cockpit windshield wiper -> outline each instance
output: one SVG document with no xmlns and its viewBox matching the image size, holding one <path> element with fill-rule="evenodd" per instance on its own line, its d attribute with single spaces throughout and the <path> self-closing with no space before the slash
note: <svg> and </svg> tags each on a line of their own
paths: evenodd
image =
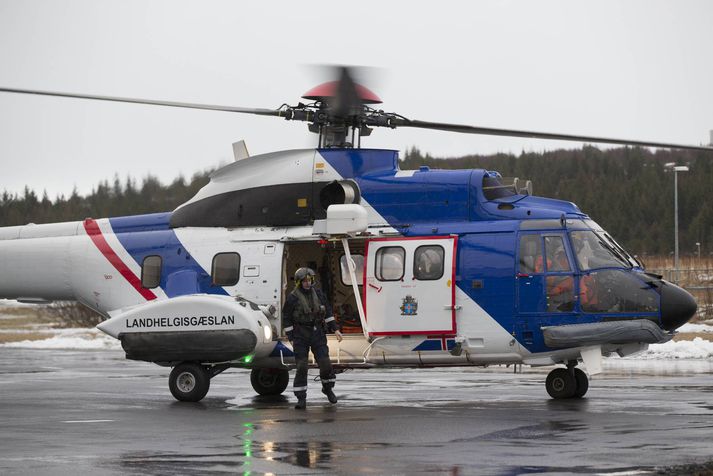
<svg viewBox="0 0 713 476">
<path fill-rule="evenodd" d="M 638 259 L 634 257 L 629 253 L 611 237 L 608 233 L 604 232 L 604 236 L 611 245 L 617 249 L 624 258 L 628 261 L 631 266 L 637 266 L 643 268 L 642 263 Z"/>
<path fill-rule="evenodd" d="M 597 234 L 599 244 L 604 248 L 614 255 L 615 258 L 622 262 L 625 266 L 632 267 L 628 259 L 624 256 L 615 248 L 607 242 L 606 238 L 602 237 L 601 235 Z"/>
</svg>

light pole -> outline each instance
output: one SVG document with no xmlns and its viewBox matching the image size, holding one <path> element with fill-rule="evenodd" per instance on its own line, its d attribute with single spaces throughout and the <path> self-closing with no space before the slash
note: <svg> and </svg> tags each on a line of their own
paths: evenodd
<svg viewBox="0 0 713 476">
<path fill-rule="evenodd" d="M 675 242 L 674 259 L 675 281 L 678 282 L 679 272 L 679 245 L 678 222 L 678 183 L 677 176 L 678 172 L 688 172 L 689 170 L 688 166 L 678 166 L 673 163 L 668 163 L 664 166 L 674 171 L 674 207 L 675 211 L 674 232 Z"/>
</svg>

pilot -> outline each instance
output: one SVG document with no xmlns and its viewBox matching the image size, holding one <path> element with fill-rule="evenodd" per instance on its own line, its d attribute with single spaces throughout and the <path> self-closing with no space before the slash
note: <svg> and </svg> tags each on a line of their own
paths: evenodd
<svg viewBox="0 0 713 476">
<path fill-rule="evenodd" d="M 295 289 L 288 295 L 282 314 L 286 334 L 293 346 L 297 369 L 293 384 L 293 390 L 298 400 L 295 409 L 306 409 L 308 358 L 310 348 L 320 369 L 320 377 L 322 384 L 322 391 L 333 405 L 337 403 L 337 398 L 333 391 L 336 378 L 330 359 L 325 332 L 325 327 L 337 336 L 337 340 L 341 342 L 342 337 L 330 307 L 322 293 L 314 287 L 315 272 L 311 268 L 302 267 L 295 272 Z"/>
</svg>

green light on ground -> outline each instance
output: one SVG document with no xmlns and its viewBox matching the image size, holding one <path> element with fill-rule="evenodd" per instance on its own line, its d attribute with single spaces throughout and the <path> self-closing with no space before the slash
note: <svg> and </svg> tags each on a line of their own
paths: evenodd
<svg viewBox="0 0 713 476">
<path fill-rule="evenodd" d="M 249 363 L 253 360 L 254 356 L 253 355 L 249 355 L 245 357 L 244 358 L 243 360 L 245 364 Z"/>
</svg>

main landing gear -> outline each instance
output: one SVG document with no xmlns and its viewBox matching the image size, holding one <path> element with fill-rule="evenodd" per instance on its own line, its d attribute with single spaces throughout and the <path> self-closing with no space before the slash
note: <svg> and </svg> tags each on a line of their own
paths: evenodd
<svg viewBox="0 0 713 476">
<path fill-rule="evenodd" d="M 556 368 L 549 373 L 546 380 L 546 389 L 549 395 L 555 399 L 582 398 L 588 390 L 589 384 L 587 375 L 580 369 L 575 367 L 575 364 L 569 363 L 567 368 Z"/>
<path fill-rule="evenodd" d="M 251 371 L 251 383 L 255 391 L 260 395 L 280 395 L 287 388 L 289 381 L 289 374 L 286 369 L 272 368 L 253 368 Z"/>
<path fill-rule="evenodd" d="M 210 387 L 210 379 L 227 369 L 228 365 L 219 365 L 207 366 L 192 362 L 182 362 L 174 367 L 169 376 L 169 388 L 172 394 L 177 400 L 187 402 L 197 402 L 203 399 L 207 393 Z"/>
<path fill-rule="evenodd" d="M 228 368 L 228 365 L 204 365 L 194 362 L 181 362 L 172 369 L 169 378 L 169 387 L 172 394 L 177 400 L 185 402 L 197 402 L 203 399 L 209 390 L 211 379 Z M 289 384 L 289 374 L 286 369 L 272 368 L 253 368 L 251 372 L 251 383 L 255 391 L 261 395 L 281 395 Z"/>
</svg>

